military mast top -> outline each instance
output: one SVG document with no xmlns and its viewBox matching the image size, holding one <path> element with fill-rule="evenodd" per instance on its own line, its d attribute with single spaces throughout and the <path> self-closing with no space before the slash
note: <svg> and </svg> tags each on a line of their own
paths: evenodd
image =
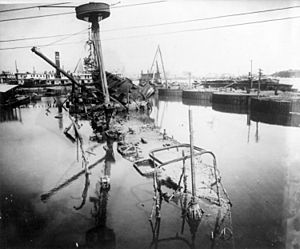
<svg viewBox="0 0 300 249">
<path fill-rule="evenodd" d="M 95 3 L 91 2 L 91 3 L 81 5 L 75 8 L 76 12 L 76 17 L 81 20 L 89 22 L 92 24 L 91 30 L 92 32 L 92 40 L 94 48 L 94 55 L 97 66 L 97 71 L 99 72 L 101 84 L 102 91 L 105 97 L 105 103 L 109 103 L 109 95 L 106 76 L 105 71 L 101 46 L 100 35 L 99 22 L 104 19 L 110 16 L 110 8 L 108 4 L 104 3 Z"/>
</svg>

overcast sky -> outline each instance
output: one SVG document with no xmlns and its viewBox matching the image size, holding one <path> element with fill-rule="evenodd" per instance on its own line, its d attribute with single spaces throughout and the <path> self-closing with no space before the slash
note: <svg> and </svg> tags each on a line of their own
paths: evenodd
<svg viewBox="0 0 300 249">
<path fill-rule="evenodd" d="M 141 70 L 145 71 L 150 68 L 157 46 L 160 45 L 166 70 L 170 75 L 185 75 L 189 72 L 202 77 L 225 73 L 237 75 L 246 74 L 250 71 L 250 61 L 253 60 L 253 72 L 256 73 L 260 67 L 265 74 L 287 69 L 300 69 L 300 18 L 224 28 L 204 29 L 219 26 L 298 16 L 300 17 L 300 8 L 255 14 L 215 19 L 139 28 L 132 27 L 184 21 L 231 14 L 300 5 L 300 1 L 253 0 L 249 1 L 238 0 L 232 1 L 219 0 L 185 1 L 168 1 L 147 5 L 143 5 L 121 8 L 122 5 L 151 2 L 157 0 L 121 0 L 117 8 L 111 8 L 111 16 L 100 23 L 102 44 L 106 70 L 123 72 L 126 76 L 138 75 Z M 79 59 L 87 54 L 84 44 L 88 37 L 87 31 L 89 24 L 76 18 L 74 9 L 48 8 L 33 9 L 7 12 L 0 12 L 0 70 L 6 70 L 15 71 L 15 60 L 20 71 L 32 71 L 33 67 L 39 72 L 53 69 L 46 62 L 30 51 L 30 47 L 49 44 L 55 42 L 54 46 L 41 47 L 41 52 L 54 60 L 54 51 L 59 51 L 61 55 L 61 63 L 65 69 L 73 71 Z M 64 37 L 54 37 L 46 39 L 26 40 L 10 42 L 3 42 L 4 40 L 76 33 L 83 32 L 63 40 Z M 56 13 L 73 12 L 73 14 L 26 20 L 1 21 L 7 19 Z M 20 4 L 6 4 L 1 0 L 0 10 L 37 5 L 33 3 L 28 5 Z M 71 2 L 66 5 L 79 5 L 86 2 Z M 5 48 L 29 46 L 21 49 L 5 49 Z M 119 1 L 109 0 L 105 3 L 113 4 Z"/>
</svg>

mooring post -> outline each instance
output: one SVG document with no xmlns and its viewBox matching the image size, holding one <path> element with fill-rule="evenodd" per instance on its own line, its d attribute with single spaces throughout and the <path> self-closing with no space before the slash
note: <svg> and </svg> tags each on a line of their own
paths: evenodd
<svg viewBox="0 0 300 249">
<path fill-rule="evenodd" d="M 183 149 L 182 153 L 183 161 L 183 176 L 184 190 L 185 195 L 187 192 L 187 178 L 186 174 L 185 161 L 185 154 Z"/>
<path fill-rule="evenodd" d="M 259 74 L 258 85 L 257 96 L 259 99 L 260 92 L 261 78 L 262 74 L 262 70 L 260 68 L 259 70 Z"/>
<path fill-rule="evenodd" d="M 189 109 L 189 124 L 190 142 L 190 146 L 191 164 L 191 168 L 192 192 L 192 197 L 193 201 L 195 201 L 195 197 L 196 193 L 195 194 L 196 186 L 195 180 L 194 157 L 194 149 L 193 132 L 194 134 L 193 128 L 193 124 L 192 111 L 193 110 Z"/>
<path fill-rule="evenodd" d="M 22 117 L 21 108 L 20 107 L 18 108 L 19 114 L 19 120 L 22 124 Z"/>
<path fill-rule="evenodd" d="M 199 203 L 196 200 L 196 184 L 195 173 L 194 154 L 194 150 L 193 131 L 193 126 L 192 121 L 193 123 L 192 115 L 192 111 L 193 110 L 189 109 L 189 122 L 190 142 L 190 146 L 191 166 L 191 170 L 192 190 L 192 197 L 187 210 L 187 215 L 188 223 L 193 223 L 193 220 L 197 222 L 194 224 L 198 224 L 196 227 L 198 226 L 201 219 L 204 212 L 200 207 Z"/>
<path fill-rule="evenodd" d="M 253 85 L 253 81 L 252 68 L 252 59 L 251 62 L 251 67 L 250 80 L 250 89 L 252 89 Z"/>
</svg>

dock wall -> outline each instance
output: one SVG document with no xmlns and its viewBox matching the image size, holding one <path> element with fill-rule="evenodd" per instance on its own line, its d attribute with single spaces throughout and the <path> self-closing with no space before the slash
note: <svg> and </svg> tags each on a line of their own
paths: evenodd
<svg viewBox="0 0 300 249">
<path fill-rule="evenodd" d="M 292 110 L 292 102 L 287 100 L 279 100 L 268 98 L 252 98 L 251 103 L 251 112 L 265 113 L 282 114 L 289 114 Z"/>
<path fill-rule="evenodd" d="M 71 90 L 71 86 L 69 85 L 65 86 L 55 86 L 44 88 L 46 87 L 20 87 L 17 89 L 17 93 L 26 95 L 34 93 L 36 93 L 43 96 L 46 96 L 49 91 L 53 94 L 51 95 L 63 95 L 68 94 Z"/>
<path fill-rule="evenodd" d="M 203 91 L 183 90 L 182 94 L 182 98 L 185 99 L 201 100 L 205 100 L 211 102 L 212 98 L 212 96 L 213 92 L 209 91 Z"/>
<path fill-rule="evenodd" d="M 247 106 L 248 104 L 248 103 L 253 95 L 249 94 L 237 93 L 213 93 L 212 96 L 212 103 L 215 104 L 219 104 L 234 105 L 238 105 Z"/>
<path fill-rule="evenodd" d="M 168 96 L 170 95 L 160 95 L 159 98 L 159 100 L 170 102 L 182 102 L 182 97 L 180 96 L 172 95 Z"/>
<path fill-rule="evenodd" d="M 211 106 L 212 104 L 212 92 L 210 91 L 205 91 L 187 90 L 183 90 L 182 95 L 182 100 L 183 104 L 188 105 L 196 105 L 207 106 Z"/>
<path fill-rule="evenodd" d="M 184 105 L 193 106 L 203 106 L 208 107 L 212 106 L 211 100 L 201 99 L 196 99 L 182 98 L 182 102 Z"/>
<path fill-rule="evenodd" d="M 247 105 L 240 105 L 226 104 L 222 104 L 212 103 L 212 109 L 216 111 L 228 113 L 246 114 L 249 112 L 249 109 Z"/>
<path fill-rule="evenodd" d="M 299 127 L 300 123 L 300 115 L 298 114 L 283 114 L 281 113 L 277 114 L 273 113 L 269 113 L 251 112 L 250 117 L 251 120 L 255 122 L 260 122 L 270 124 L 280 125 L 284 126 L 288 126 Z"/>
<path fill-rule="evenodd" d="M 158 92 L 159 97 L 164 96 L 164 97 L 168 96 L 173 97 L 180 97 L 181 99 L 182 95 L 182 89 L 170 89 L 164 88 L 160 88 L 159 87 Z"/>
</svg>

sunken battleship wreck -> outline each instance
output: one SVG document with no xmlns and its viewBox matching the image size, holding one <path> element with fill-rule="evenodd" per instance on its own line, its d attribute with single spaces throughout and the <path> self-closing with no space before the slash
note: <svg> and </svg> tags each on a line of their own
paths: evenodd
<svg viewBox="0 0 300 249">
<path fill-rule="evenodd" d="M 143 222 L 149 223 L 148 228 L 151 232 L 150 241 L 150 248 L 157 248 L 165 242 L 179 242 L 189 248 L 195 248 L 203 242 L 196 239 L 201 222 L 209 229 L 209 237 L 205 239 L 212 248 L 234 248 L 234 240 L 231 213 L 232 203 L 222 183 L 220 171 L 217 166 L 215 153 L 193 145 L 193 113 L 189 109 L 190 144 L 181 144 L 164 132 L 160 132 L 147 115 L 152 105 L 150 95 L 154 92 L 135 85 L 128 79 L 123 79 L 105 71 L 100 38 L 99 22 L 109 17 L 110 13 L 109 5 L 104 3 L 88 3 L 76 7 L 76 15 L 78 19 L 91 23 L 91 38 L 89 42 L 91 49 L 91 53 L 85 62 L 92 72 L 93 84 L 85 85 L 77 80 L 54 63 L 35 47 L 31 50 L 70 80 L 72 84 L 71 92 L 63 99 L 55 99 L 59 114 L 55 118 L 69 120 L 69 125 L 63 130 L 64 134 L 76 147 L 77 161 L 81 163 L 82 169 L 65 181 L 40 195 L 40 200 L 46 205 L 50 205 L 50 201 L 53 196 L 79 178 L 84 175 L 84 184 L 81 197 L 73 200 L 73 211 L 79 213 L 90 201 L 92 208 L 91 215 L 94 221 L 94 226 L 85 232 L 85 242 L 75 243 L 75 247 L 90 248 L 117 248 L 117 242 L 116 235 L 107 220 L 110 211 L 109 198 L 113 199 L 119 203 L 115 207 L 122 206 L 119 213 L 124 216 L 132 217 L 131 209 L 136 207 L 123 196 L 116 195 L 113 191 L 111 181 L 113 169 L 112 165 L 117 161 L 116 149 L 123 158 L 131 163 L 131 168 L 140 178 L 133 176 L 134 180 L 127 183 L 120 191 L 124 191 L 136 181 L 145 184 L 151 183 L 150 198 L 150 203 L 139 203 L 139 208 L 148 205 L 146 210 L 148 217 Z M 171 235 L 165 236 L 164 226 L 168 215 L 174 206 L 180 211 L 176 213 L 176 219 L 181 221 L 177 234 L 171 227 Z M 102 166 L 99 175 L 93 175 L 93 168 Z M 106 154 L 100 158 L 102 146 Z M 88 192 L 93 185 L 93 193 Z M 135 224 L 125 224 L 129 227 Z M 47 109 L 46 115 L 51 111 Z M 140 248 L 138 243 L 135 248 Z M 121 217 L 118 221 L 123 222 Z M 122 171 L 121 167 L 117 170 Z"/>
</svg>

